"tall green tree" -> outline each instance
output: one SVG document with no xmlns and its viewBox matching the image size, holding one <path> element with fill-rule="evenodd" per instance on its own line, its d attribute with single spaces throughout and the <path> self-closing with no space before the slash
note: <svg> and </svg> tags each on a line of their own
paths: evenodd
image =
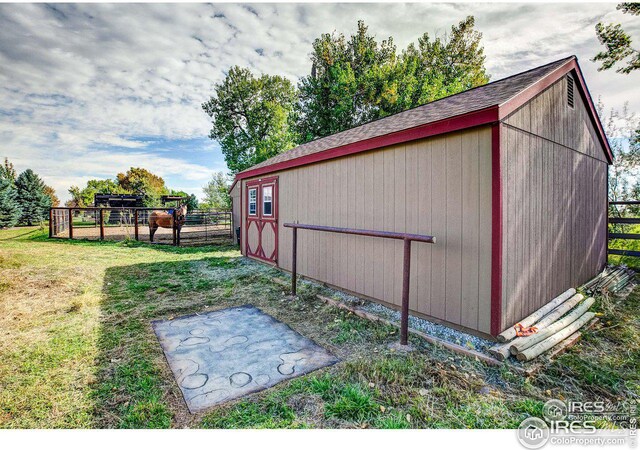
<svg viewBox="0 0 640 450">
<path fill-rule="evenodd" d="M 475 19 L 470 15 L 456 26 L 452 26 L 450 32 L 442 37 L 437 36 L 433 38 L 426 32 L 418 40 L 418 44 L 411 43 L 399 58 L 398 62 L 388 77 L 383 78 L 384 86 L 379 100 L 380 116 L 396 113 L 485 84 L 490 80 L 486 71 L 484 49 L 481 44 L 482 34 L 475 29 Z"/>
<path fill-rule="evenodd" d="M 209 137 L 219 142 L 229 170 L 234 174 L 293 147 L 296 141 L 292 126 L 294 119 L 293 113 L 296 100 L 296 91 L 294 86 L 287 78 L 262 74 L 256 78 L 249 69 L 234 66 L 229 71 L 224 80 L 214 86 L 215 95 L 201 106 L 212 120 L 212 127 Z"/>
<path fill-rule="evenodd" d="M 301 140 L 305 142 L 350 128 L 374 119 L 379 116 L 377 100 L 384 85 L 383 81 L 396 61 L 396 49 L 391 37 L 378 43 L 374 36 L 370 35 L 364 21 L 358 21 L 356 33 L 347 38 L 341 33 L 323 34 L 314 41 L 311 56 L 311 74 L 300 79 L 298 108 L 299 114 L 298 129 Z"/>
<path fill-rule="evenodd" d="M 18 222 L 22 214 L 22 210 L 18 201 L 18 196 L 14 181 L 3 172 L 0 172 L 0 228 L 8 228 L 16 225 Z"/>
<path fill-rule="evenodd" d="M 231 208 L 231 199 L 228 192 L 229 186 L 228 177 L 222 172 L 217 172 L 212 175 L 211 180 L 203 187 L 204 199 L 203 206 L 220 211 L 229 211 Z"/>
<path fill-rule="evenodd" d="M 596 26 L 596 33 L 601 44 L 605 46 L 606 50 L 598 53 L 592 60 L 603 62 L 598 70 L 606 70 L 610 69 L 619 63 L 625 63 L 616 70 L 620 73 L 628 74 L 635 70 L 640 69 L 640 50 L 632 48 L 632 40 L 630 35 L 623 29 L 621 24 L 615 24 L 611 23 L 606 26 L 600 21 Z M 623 13 L 637 16 L 640 15 L 640 3 L 619 3 L 616 9 L 622 11 Z"/>
<path fill-rule="evenodd" d="M 18 176 L 15 183 L 17 190 L 17 197 L 22 211 L 20 222 L 29 225 L 42 222 L 48 215 L 48 210 L 51 206 L 51 199 L 45 194 L 45 185 L 38 175 L 34 173 L 31 169 L 27 169 Z"/>
<path fill-rule="evenodd" d="M 303 142 L 331 134 L 453 94 L 487 83 L 490 78 L 486 72 L 484 50 L 481 44 L 482 34 L 475 29 L 475 19 L 470 16 L 451 28 L 450 33 L 442 37 L 431 37 L 427 32 L 419 38 L 417 45 L 412 43 L 398 56 L 391 37 L 378 43 L 363 21 L 358 21 L 357 32 L 348 39 L 342 34 L 324 34 L 314 41 L 311 57 L 312 66 L 311 75 L 302 78 L 299 84 L 300 100 L 298 104 L 299 115 L 298 129 Z"/>
</svg>

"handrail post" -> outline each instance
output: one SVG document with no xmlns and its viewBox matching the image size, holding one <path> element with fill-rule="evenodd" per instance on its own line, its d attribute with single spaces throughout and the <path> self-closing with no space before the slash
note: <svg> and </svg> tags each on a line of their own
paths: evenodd
<svg viewBox="0 0 640 450">
<path fill-rule="evenodd" d="M 134 211 L 134 228 L 135 240 L 138 241 L 139 239 L 138 216 L 138 211 L 136 208 Z"/>
<path fill-rule="evenodd" d="M 297 228 L 293 227 L 292 230 L 293 234 L 292 235 L 292 286 L 291 290 L 293 296 L 296 296 L 297 272 Z"/>
<path fill-rule="evenodd" d="M 99 215 L 100 223 L 100 240 L 104 240 L 104 209 L 100 209 Z"/>
<path fill-rule="evenodd" d="M 72 208 L 69 208 L 68 212 L 69 228 L 69 239 L 73 239 L 73 215 Z"/>
<path fill-rule="evenodd" d="M 49 238 L 52 238 L 53 236 L 53 208 L 50 208 L 49 213 Z"/>
<path fill-rule="evenodd" d="M 413 241 L 435 244 L 436 240 L 435 236 L 429 236 L 416 234 L 346 228 L 313 225 L 294 223 L 284 223 L 284 227 L 291 228 L 293 232 L 292 237 L 293 241 L 292 246 L 292 294 L 296 296 L 296 290 L 297 272 L 296 268 L 297 258 L 297 228 L 325 232 L 348 234 L 402 240 L 404 253 L 403 258 L 403 273 L 402 296 L 400 334 L 400 341 L 401 345 L 408 345 L 409 308 L 411 251 L 412 240 Z"/>
<path fill-rule="evenodd" d="M 174 209 L 172 214 L 173 222 L 172 230 L 173 232 L 173 245 L 176 246 L 177 246 L 177 217 L 176 210 Z"/>
<path fill-rule="evenodd" d="M 401 345 L 408 345 L 408 325 L 409 305 L 410 275 L 411 253 L 411 240 L 406 238 L 404 240 L 403 270 L 402 298 L 401 321 L 400 340 Z"/>
</svg>

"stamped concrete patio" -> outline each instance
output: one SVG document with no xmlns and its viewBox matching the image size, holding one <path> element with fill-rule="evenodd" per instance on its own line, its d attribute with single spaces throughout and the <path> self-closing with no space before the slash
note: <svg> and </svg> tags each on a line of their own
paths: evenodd
<svg viewBox="0 0 640 450">
<path fill-rule="evenodd" d="M 153 327 L 189 410 L 193 413 L 270 387 L 281 381 L 299 376 L 338 362 L 337 358 L 316 344 L 252 305 L 244 305 L 200 315 L 192 315 L 169 320 L 153 322 Z"/>
</svg>

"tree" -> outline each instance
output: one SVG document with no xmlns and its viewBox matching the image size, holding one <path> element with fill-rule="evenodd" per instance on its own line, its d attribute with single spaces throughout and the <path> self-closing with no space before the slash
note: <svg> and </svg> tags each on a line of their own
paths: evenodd
<svg viewBox="0 0 640 450">
<path fill-rule="evenodd" d="M 18 201 L 17 191 L 13 181 L 9 175 L 8 177 L 6 172 L 0 171 L 0 228 L 8 228 L 16 225 L 18 222 L 22 214 L 22 210 Z"/>
<path fill-rule="evenodd" d="M 131 194 L 131 192 L 121 187 L 118 182 L 111 179 L 96 179 L 88 181 L 86 187 L 82 189 L 76 186 L 71 186 L 68 191 L 72 199 L 66 202 L 66 207 L 84 207 L 93 206 L 95 194 Z"/>
<path fill-rule="evenodd" d="M 144 196 L 143 203 L 147 206 L 153 206 L 158 204 L 161 196 L 170 193 L 165 184 L 164 179 L 154 174 L 143 168 L 136 168 L 132 167 L 125 173 L 118 173 L 117 180 L 118 185 L 124 192 Z"/>
<path fill-rule="evenodd" d="M 185 202 L 186 206 L 187 204 L 188 211 L 192 211 L 198 209 L 199 205 L 199 203 L 195 194 L 190 194 L 186 197 Z"/>
<path fill-rule="evenodd" d="M 208 208 L 220 211 L 229 211 L 231 208 L 231 199 L 228 192 L 229 186 L 228 179 L 223 172 L 215 172 L 212 176 L 211 180 L 202 188 L 205 195 L 203 204 Z"/>
<path fill-rule="evenodd" d="M 640 142 L 637 138 L 640 134 L 640 123 L 636 115 L 630 112 L 626 102 L 621 111 L 612 109 L 607 113 L 604 105 L 599 98 L 597 109 L 600 116 L 604 118 L 603 122 L 605 133 L 609 138 L 610 147 L 613 154 L 613 163 L 609 168 L 609 191 L 608 195 L 610 201 L 619 201 L 637 199 L 632 192 L 640 189 L 637 179 L 640 174 Z"/>
<path fill-rule="evenodd" d="M 13 164 L 8 161 L 8 158 L 5 157 L 3 166 L 0 166 L 0 178 L 3 178 L 14 184 L 16 180 L 17 174 Z"/>
<path fill-rule="evenodd" d="M 60 201 L 56 194 L 55 195 L 55 190 L 51 187 L 45 184 L 44 189 L 44 193 L 49 197 L 51 205 L 51 207 L 55 207 L 59 206 L 60 202 Z"/>
<path fill-rule="evenodd" d="M 390 78 L 385 79 L 385 85 L 379 102 L 382 116 L 399 112 L 488 83 L 489 77 L 484 66 L 485 62 L 484 50 L 481 44 L 482 34 L 475 29 L 475 20 L 473 16 L 469 16 L 456 26 L 452 26 L 450 34 L 432 39 L 426 32 L 418 40 L 417 46 L 412 42 L 402 54 Z"/>
<path fill-rule="evenodd" d="M 51 206 L 51 199 L 44 193 L 45 185 L 38 175 L 34 173 L 31 169 L 27 169 L 18 176 L 16 180 L 17 195 L 18 201 L 22 210 L 22 214 L 19 221 L 28 225 L 41 222 L 48 216 L 48 210 Z"/>
<path fill-rule="evenodd" d="M 617 70 L 618 73 L 628 74 L 635 70 L 640 69 L 640 51 L 631 47 L 632 41 L 631 36 L 622 28 L 621 24 L 609 24 L 605 26 L 601 21 L 596 26 L 596 33 L 601 44 L 605 46 L 606 50 L 598 53 L 592 60 L 603 62 L 598 69 L 599 71 L 611 69 L 615 65 L 626 61 L 626 65 L 621 66 Z M 640 3 L 619 3 L 616 9 L 621 11 L 626 14 L 636 15 L 640 15 Z"/>
<path fill-rule="evenodd" d="M 183 197 L 184 201 L 183 203 L 187 205 L 188 211 L 192 211 L 198 209 L 199 205 L 197 198 L 194 194 L 189 194 L 183 191 L 179 191 L 171 190 L 169 195 L 179 196 Z"/>
<path fill-rule="evenodd" d="M 398 56 L 391 37 L 378 43 L 369 33 L 363 21 L 358 21 L 357 32 L 347 40 L 343 34 L 324 34 L 314 41 L 311 57 L 312 66 L 311 75 L 302 78 L 299 84 L 300 99 L 298 105 L 298 132 L 303 142 L 328 135 L 487 83 L 489 79 L 484 66 L 485 58 L 481 42 L 482 34 L 474 29 L 475 21 L 471 15 L 456 26 L 452 26 L 450 34 L 432 39 L 427 32 L 419 38 L 417 46 L 412 43 Z"/>
<path fill-rule="evenodd" d="M 295 86 L 287 79 L 280 76 L 261 75 L 256 78 L 249 69 L 234 66 L 229 71 L 224 80 L 214 86 L 215 95 L 201 106 L 212 119 L 212 127 L 209 137 L 218 141 L 228 167 L 233 174 L 252 166 L 293 147 L 296 142 L 293 125 L 294 118 L 293 114 L 296 97 Z"/>
<path fill-rule="evenodd" d="M 312 65 L 311 74 L 301 79 L 299 83 L 298 122 L 298 132 L 303 142 L 335 133 L 374 119 L 379 116 L 376 101 L 385 76 L 396 61 L 396 50 L 391 37 L 379 43 L 368 32 L 368 28 L 363 21 L 358 21 L 356 34 L 352 35 L 348 41 L 342 33 L 323 34 L 313 42 L 313 50 L 310 56 Z"/>
</svg>

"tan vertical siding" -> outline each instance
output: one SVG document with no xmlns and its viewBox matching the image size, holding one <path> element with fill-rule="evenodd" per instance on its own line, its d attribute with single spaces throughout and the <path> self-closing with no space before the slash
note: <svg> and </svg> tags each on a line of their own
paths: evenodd
<svg viewBox="0 0 640 450">
<path fill-rule="evenodd" d="M 580 94 L 577 82 L 575 86 L 574 109 L 567 106 L 567 78 L 563 77 L 529 102 L 520 108 L 505 120 L 505 123 L 516 127 L 593 157 L 601 161 L 606 162 L 605 152 L 598 140 L 596 131 L 586 106 Z"/>
<path fill-rule="evenodd" d="M 240 197 L 240 189 L 241 183 L 237 183 L 231 191 L 230 195 L 232 199 L 232 224 L 234 236 L 235 236 L 235 228 L 240 226 L 240 202 L 241 204 Z"/>
<path fill-rule="evenodd" d="M 571 286 L 578 286 L 596 274 L 606 262 L 607 167 L 605 153 L 598 140 L 584 104 L 576 86 L 575 108 L 568 107 L 566 100 L 566 78 L 563 78 L 506 119 L 502 129 L 501 155 L 503 194 L 503 299 L 502 328 L 510 326 Z"/>
<path fill-rule="evenodd" d="M 286 270 L 291 270 L 291 229 L 282 227 L 285 222 L 295 222 L 436 235 L 437 244 L 413 243 L 410 310 L 488 334 L 490 320 L 491 228 L 491 127 L 483 127 L 346 157 L 272 174 L 279 176 L 279 265 Z M 402 267 L 402 243 L 398 241 L 314 232 L 302 230 L 298 234 L 298 270 L 302 275 L 397 306 L 401 305 Z"/>
</svg>

